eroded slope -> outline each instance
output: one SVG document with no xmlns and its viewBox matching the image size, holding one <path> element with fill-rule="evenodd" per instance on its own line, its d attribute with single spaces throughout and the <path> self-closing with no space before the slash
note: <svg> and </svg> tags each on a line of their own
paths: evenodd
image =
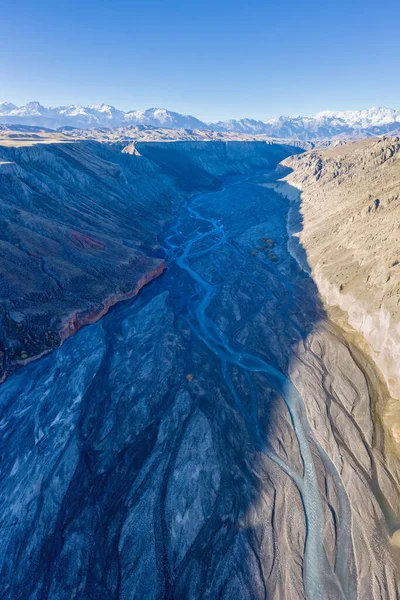
<svg viewBox="0 0 400 600">
<path fill-rule="evenodd" d="M 369 346 L 369 351 L 383 373 L 393 398 L 400 399 L 400 140 L 396 137 L 369 140 L 333 149 L 313 152 L 286 160 L 284 164 L 294 170 L 286 179 L 287 183 L 302 190 L 300 209 L 303 223 L 298 223 L 299 236 L 319 290 L 329 304 L 338 306 L 347 313 L 349 322 L 354 328 L 362 333 Z M 393 419 L 393 411 L 398 412 L 397 405 L 392 403 L 388 414 L 393 433 L 399 442 L 398 418 Z M 295 197 L 289 187 L 284 192 Z"/>
</svg>

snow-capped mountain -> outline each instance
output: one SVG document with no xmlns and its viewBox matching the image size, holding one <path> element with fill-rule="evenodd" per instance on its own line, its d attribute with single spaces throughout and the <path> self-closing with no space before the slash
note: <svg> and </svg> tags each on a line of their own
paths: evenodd
<svg viewBox="0 0 400 600">
<path fill-rule="evenodd" d="M 340 112 L 330 111 L 323 111 L 314 116 L 304 116 L 287 117 L 283 116 L 263 122 L 249 119 L 223 121 L 214 124 L 215 128 L 221 131 L 234 131 L 249 134 L 264 134 L 278 138 L 309 140 L 332 138 L 358 138 L 374 136 L 389 133 L 400 133 L 400 110 L 384 108 L 372 108 L 366 110 L 344 111 Z"/>
<path fill-rule="evenodd" d="M 0 114 L 6 114 L 11 111 L 18 108 L 17 106 L 12 103 L 8 102 L 0 102 Z"/>
<path fill-rule="evenodd" d="M 400 110 L 374 107 L 370 109 L 338 112 L 332 111 L 323 111 L 314 116 L 304 116 L 287 117 L 283 116 L 263 122 L 250 119 L 223 121 L 214 124 L 215 128 L 221 131 L 233 131 L 251 134 L 264 134 L 278 138 L 309 140 L 332 138 L 357 138 L 374 136 L 387 133 L 400 133 Z"/>
<path fill-rule="evenodd" d="M 109 105 L 101 104 L 99 105 L 90 105 L 88 106 L 74 105 L 63 107 L 56 109 L 60 118 L 69 118 L 81 121 L 87 121 L 89 125 L 96 126 L 96 124 L 108 124 L 121 121 L 124 117 L 124 112 L 117 109 Z"/>
<path fill-rule="evenodd" d="M 316 119 L 328 119 L 332 121 L 337 120 L 343 121 L 352 126 L 357 127 L 365 128 L 373 126 L 383 126 L 395 122 L 400 122 L 400 110 L 378 107 L 380 108 L 374 107 L 366 110 L 342 111 L 322 111 L 315 116 Z"/>
<path fill-rule="evenodd" d="M 248 133 L 257 134 L 265 132 L 266 123 L 260 120 L 257 120 L 245 118 L 240 120 L 233 120 L 219 121 L 209 125 L 214 127 L 216 130 L 225 131 L 229 131 L 243 133 Z"/>
<path fill-rule="evenodd" d="M 256 135 L 261 134 L 277 138 L 308 140 L 340 138 L 349 139 L 373 136 L 387 133 L 392 134 L 400 133 L 400 110 L 385 108 L 373 108 L 365 110 L 343 111 L 323 111 L 314 116 L 279 117 L 265 121 L 250 119 L 219 121 L 215 123 L 206 123 L 190 115 L 184 115 L 161 108 L 152 108 L 145 110 L 134 110 L 126 112 L 107 104 L 91 105 L 73 105 L 57 107 L 46 107 L 35 101 L 19 107 L 9 102 L 0 102 L 0 124 L 30 125 L 55 129 L 63 127 L 90 128 L 101 127 L 115 127 L 135 125 L 176 129 L 186 129 L 213 130 L 219 132 L 232 132 Z"/>
<path fill-rule="evenodd" d="M 176 129 L 180 128 L 187 129 L 211 129 L 205 123 L 190 115 L 184 115 L 161 108 L 151 108 L 143 111 L 132 111 L 125 113 L 124 120 L 124 124 L 133 124 L 146 125 L 156 127 L 162 127 Z"/>
<path fill-rule="evenodd" d="M 48 128 L 57 128 L 69 126 L 81 128 L 98 127 L 116 127 L 126 125 L 141 125 L 179 129 L 211 129 L 208 125 L 190 115 L 184 115 L 161 108 L 152 108 L 145 110 L 130 111 L 126 112 L 119 110 L 112 106 L 104 104 L 83 106 L 84 105 L 73 105 L 48 108 L 35 101 L 20 107 L 8 102 L 0 103 L 0 123 L 13 124 L 20 124 L 34 126 L 40 126 Z"/>
</svg>

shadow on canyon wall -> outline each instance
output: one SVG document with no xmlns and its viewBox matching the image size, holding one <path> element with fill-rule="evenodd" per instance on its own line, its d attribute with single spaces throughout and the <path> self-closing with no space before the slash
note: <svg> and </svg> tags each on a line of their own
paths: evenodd
<svg viewBox="0 0 400 600">
<path fill-rule="evenodd" d="M 1 589 L 0 598 L 187 600 L 294 598 L 356 598 L 356 582 L 348 500 L 334 466 L 314 438 L 301 397 L 287 377 L 298 346 L 304 343 L 325 315 L 315 285 L 287 250 L 289 203 L 270 188 L 280 151 L 271 160 L 268 176 L 251 178 L 248 165 L 228 180 L 218 179 L 219 190 L 188 198 L 159 238 L 167 266 L 165 273 L 141 291 L 137 299 L 117 305 L 100 321 L 81 330 L 50 355 L 12 375 L 0 388 L 1 412 Z M 181 160 L 186 146 L 141 144 L 135 149 L 174 179 L 179 165 L 186 164 L 184 188 L 195 181 L 212 187 L 220 176 L 215 158 L 194 153 Z M 293 226 L 301 227 L 301 216 L 295 203 L 289 219 Z"/>
</svg>

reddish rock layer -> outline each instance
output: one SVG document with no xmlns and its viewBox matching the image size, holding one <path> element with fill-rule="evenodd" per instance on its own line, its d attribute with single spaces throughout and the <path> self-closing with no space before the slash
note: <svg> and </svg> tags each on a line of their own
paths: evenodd
<svg viewBox="0 0 400 600">
<path fill-rule="evenodd" d="M 166 268 L 166 264 L 163 259 L 158 266 L 145 274 L 138 281 L 134 289 L 126 293 L 114 294 L 105 299 L 101 307 L 96 307 L 89 311 L 72 313 L 64 322 L 59 332 L 61 342 L 70 337 L 82 328 L 83 326 L 95 323 L 108 312 L 111 307 L 122 301 L 130 299 L 137 295 L 140 290 L 147 284 L 157 277 L 161 275 Z"/>
<path fill-rule="evenodd" d="M 84 249 L 105 249 L 105 244 L 87 235 L 77 231 L 72 231 L 71 236 L 72 240 L 80 247 Z"/>
</svg>

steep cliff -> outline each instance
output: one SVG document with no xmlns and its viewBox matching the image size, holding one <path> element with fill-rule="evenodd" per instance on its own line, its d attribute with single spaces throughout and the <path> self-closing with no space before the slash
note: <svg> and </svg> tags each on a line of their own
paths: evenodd
<svg viewBox="0 0 400 600">
<path fill-rule="evenodd" d="M 192 185 L 193 177 L 201 171 L 219 177 L 234 175 L 249 175 L 257 171 L 273 169 L 279 162 L 291 154 L 301 152 L 301 149 L 292 146 L 263 141 L 241 142 L 220 141 L 204 143 L 200 141 L 189 142 L 178 142 L 167 144 L 160 142 L 136 142 L 134 146 L 136 151 L 158 165 L 166 173 L 174 177 L 178 177 L 182 186 L 184 175 L 188 184 Z"/>
<path fill-rule="evenodd" d="M 323 151 L 314 151 L 300 157 L 288 158 L 283 164 L 293 170 L 286 178 L 286 188 L 280 188 L 299 204 L 303 222 L 298 224 L 298 234 L 320 292 L 329 305 L 337 306 L 346 313 L 351 326 L 363 334 L 373 359 L 381 369 L 393 399 L 400 400 L 400 139 L 396 137 L 369 140 Z M 400 410 L 398 402 L 389 402 L 386 413 L 386 419 L 396 440 L 400 444 Z M 295 196 L 293 188 L 301 190 L 301 198 Z"/>
</svg>

